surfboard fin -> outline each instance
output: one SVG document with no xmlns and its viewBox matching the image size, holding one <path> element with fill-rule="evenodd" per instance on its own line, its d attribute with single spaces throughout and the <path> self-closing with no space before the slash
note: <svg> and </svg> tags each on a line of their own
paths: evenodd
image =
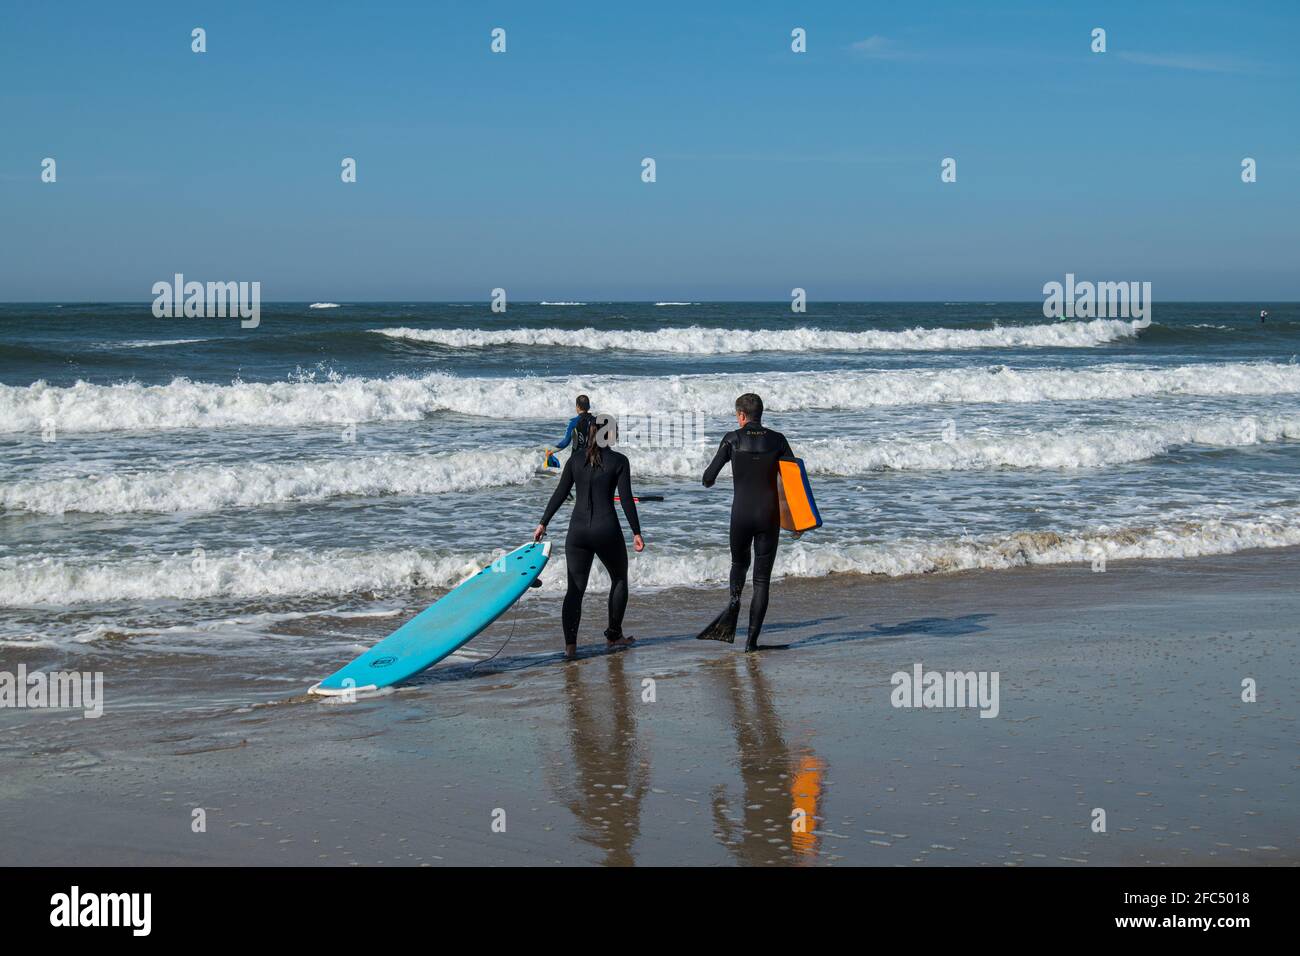
<svg viewBox="0 0 1300 956">
<path fill-rule="evenodd" d="M 726 610 L 722 613 L 707 627 L 697 635 L 697 639 L 724 641 L 728 643 L 734 643 L 737 624 L 740 608 L 740 602 L 738 598 L 730 600 Z"/>
</svg>

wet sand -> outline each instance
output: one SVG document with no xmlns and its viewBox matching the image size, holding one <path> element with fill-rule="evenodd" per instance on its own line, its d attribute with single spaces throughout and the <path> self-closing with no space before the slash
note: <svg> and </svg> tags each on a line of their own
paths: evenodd
<svg viewBox="0 0 1300 956">
<path fill-rule="evenodd" d="M 560 661 L 556 601 L 535 597 L 470 645 L 484 656 L 515 634 L 501 655 L 486 665 L 445 664 L 399 692 L 350 704 L 305 697 L 306 686 L 343 662 L 332 645 L 314 649 L 309 619 L 300 628 L 302 656 L 257 667 L 248 657 L 131 657 L 108 645 L 65 657 L 50 649 L 4 650 L 3 666 L 104 668 L 108 695 L 105 717 L 89 720 L 54 712 L 0 710 L 0 864 L 1038 865 L 1289 864 L 1300 862 L 1300 806 L 1295 789 L 1300 640 L 1300 549 L 1165 562 L 1113 562 L 1104 574 L 1076 565 L 889 580 L 854 576 L 777 583 L 764 637 L 790 646 L 753 655 L 691 636 L 721 608 L 721 593 L 685 590 L 633 598 L 627 630 L 642 640 L 628 652 L 603 651 L 603 593 L 589 595 L 581 661 Z M 989 720 L 973 709 L 901 709 L 891 706 L 891 675 L 921 662 L 926 670 L 999 672 L 999 715 Z M 358 647 L 392 629 L 389 619 L 359 625 Z M 1244 678 L 1258 681 L 1258 702 L 1241 701 Z M 1106 812 L 1106 833 L 1091 830 L 1094 807 Z M 195 807 L 206 812 L 206 833 L 191 828 Z"/>
</svg>

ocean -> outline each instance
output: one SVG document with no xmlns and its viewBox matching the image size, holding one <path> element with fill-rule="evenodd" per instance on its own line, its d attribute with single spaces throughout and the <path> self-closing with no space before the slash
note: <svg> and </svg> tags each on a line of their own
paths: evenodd
<svg viewBox="0 0 1300 956">
<path fill-rule="evenodd" d="M 648 550 L 631 558 L 632 605 L 674 588 L 726 589 L 729 475 L 705 490 L 699 477 L 732 418 L 734 397 L 753 390 L 766 400 L 765 424 L 784 433 L 807 465 L 825 527 L 780 545 L 777 578 L 838 576 L 865 589 L 878 577 L 1072 563 L 1121 574 L 1125 558 L 1169 559 L 1300 545 L 1300 305 L 1275 305 L 1262 325 L 1257 304 L 1157 303 L 1147 329 L 1122 320 L 1046 320 L 1040 303 L 812 303 L 798 316 L 785 303 L 514 303 L 501 315 L 478 303 L 282 303 L 263 306 L 258 328 L 241 329 L 238 319 L 154 319 L 148 303 L 0 305 L 0 647 L 49 648 L 66 661 L 84 647 L 124 664 L 153 655 L 274 659 L 276 676 L 312 678 L 295 660 L 349 656 L 498 554 L 530 539 L 556 478 L 540 471 L 544 451 L 560 438 L 578 392 L 590 394 L 595 411 L 696 427 L 625 445 L 638 492 L 664 496 L 640 507 Z M 563 589 L 564 509 L 551 528 L 558 550 L 533 600 L 557 603 Z M 592 605 L 583 641 L 599 639 L 599 608 Z M 593 575 L 596 603 L 606 578 Z"/>
</svg>

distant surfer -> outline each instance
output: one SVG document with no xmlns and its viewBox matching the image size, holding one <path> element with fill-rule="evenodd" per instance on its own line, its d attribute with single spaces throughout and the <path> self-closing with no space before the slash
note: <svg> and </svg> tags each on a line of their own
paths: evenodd
<svg viewBox="0 0 1300 956">
<path fill-rule="evenodd" d="M 1263 323 L 1267 320 L 1268 314 L 1267 310 L 1261 310 L 1260 315 L 1260 322 Z"/>
<path fill-rule="evenodd" d="M 579 420 L 587 412 L 586 428 L 566 464 L 532 539 L 540 542 L 554 516 L 573 488 L 576 493 L 565 544 L 568 581 L 562 611 L 566 659 L 577 658 L 577 638 L 584 596 L 593 559 L 598 557 L 611 579 L 608 607 L 608 627 L 604 632 L 609 648 L 628 646 L 635 640 L 621 631 L 628 598 L 628 558 L 623 532 L 612 501 L 617 494 L 633 534 L 634 549 L 639 553 L 645 548 L 631 485 L 629 459 L 612 448 L 618 432 L 611 416 L 591 417 L 586 396 L 579 396 Z"/>
<path fill-rule="evenodd" d="M 763 402 L 757 394 L 747 393 L 736 399 L 735 409 L 738 428 L 724 436 L 717 452 L 703 476 L 703 485 L 712 488 L 723 465 L 731 462 L 734 490 L 730 524 L 730 593 L 728 608 L 697 636 L 701 639 L 734 642 L 742 591 L 753 558 L 753 594 L 750 605 L 746 652 L 759 649 L 758 641 L 768 603 L 770 579 L 778 548 L 781 516 L 777 485 L 778 463 L 782 457 L 794 457 L 785 436 L 762 426 Z"/>
<path fill-rule="evenodd" d="M 564 436 L 555 447 L 556 451 L 563 450 L 574 442 L 574 455 L 582 452 L 585 446 L 587 434 L 594 422 L 594 417 L 590 411 L 590 398 L 585 394 L 579 394 L 575 401 L 575 416 L 569 420 Z M 546 463 L 547 467 L 559 467 L 559 458 L 548 449 Z"/>
</svg>

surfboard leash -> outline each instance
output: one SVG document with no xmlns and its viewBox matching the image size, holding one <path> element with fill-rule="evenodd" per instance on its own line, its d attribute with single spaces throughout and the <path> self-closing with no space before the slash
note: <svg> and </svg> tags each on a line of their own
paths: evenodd
<svg viewBox="0 0 1300 956">
<path fill-rule="evenodd" d="M 516 605 L 512 616 L 510 633 L 504 643 L 488 658 L 478 661 L 471 665 L 471 670 L 496 658 L 505 648 L 513 638 L 518 618 L 518 606 Z"/>
</svg>

